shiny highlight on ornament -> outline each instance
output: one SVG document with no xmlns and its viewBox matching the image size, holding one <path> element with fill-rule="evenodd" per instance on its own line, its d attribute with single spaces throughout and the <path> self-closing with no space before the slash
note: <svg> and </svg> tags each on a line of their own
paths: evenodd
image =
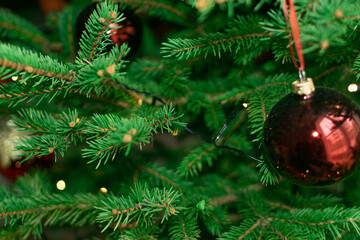
<svg viewBox="0 0 360 240">
<path fill-rule="evenodd" d="M 312 134 L 312 136 L 316 138 L 317 137 L 319 136 L 319 132 L 315 131 L 313 131 Z"/>
<path fill-rule="evenodd" d="M 354 84 L 350 84 L 348 87 L 348 91 L 351 92 L 357 92 L 358 90 L 358 85 L 353 83 Z"/>
<path fill-rule="evenodd" d="M 101 189 L 99 190 L 101 194 L 105 194 L 104 195 L 108 193 L 108 191 L 105 187 L 101 187 L 103 188 L 99 188 Z"/>
<path fill-rule="evenodd" d="M 56 184 L 57 189 L 61 191 L 65 189 L 66 188 L 66 184 L 64 180 L 59 180 Z"/>
</svg>

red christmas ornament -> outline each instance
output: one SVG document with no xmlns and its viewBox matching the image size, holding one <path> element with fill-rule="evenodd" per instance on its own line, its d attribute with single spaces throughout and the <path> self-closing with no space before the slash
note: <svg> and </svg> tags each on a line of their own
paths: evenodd
<svg viewBox="0 0 360 240">
<path fill-rule="evenodd" d="M 120 45 L 124 43 L 130 43 L 131 38 L 135 37 L 136 33 L 136 31 L 134 27 L 130 21 L 125 21 L 125 23 L 121 24 L 121 25 L 113 23 L 108 26 L 114 29 L 110 30 L 111 34 L 110 38 L 114 44 Z"/>
<path fill-rule="evenodd" d="M 360 148 L 360 112 L 358 108 L 348 97 L 337 91 L 329 88 L 321 87 L 317 87 L 315 92 L 308 95 L 300 95 L 293 93 L 287 95 L 278 102 L 271 110 L 265 122 L 263 137 L 266 160 L 270 166 L 281 175 L 286 178 L 299 185 L 314 186 L 320 186 L 334 183 L 350 175 L 358 166 L 360 162 L 359 158 Z"/>
</svg>

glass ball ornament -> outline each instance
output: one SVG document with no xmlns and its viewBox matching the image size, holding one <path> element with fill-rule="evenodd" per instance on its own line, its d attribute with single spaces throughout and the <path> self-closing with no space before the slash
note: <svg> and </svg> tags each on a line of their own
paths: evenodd
<svg viewBox="0 0 360 240">
<path fill-rule="evenodd" d="M 264 125 L 264 131 L 263 133 L 265 160 L 274 170 L 287 179 L 299 185 L 310 186 L 321 186 L 333 184 L 350 175 L 359 166 L 360 140 L 360 111 L 353 101 L 338 91 L 330 88 L 322 87 L 317 87 L 315 91 L 309 95 L 300 95 L 293 93 L 288 94 L 275 104 L 269 113 Z"/>
</svg>

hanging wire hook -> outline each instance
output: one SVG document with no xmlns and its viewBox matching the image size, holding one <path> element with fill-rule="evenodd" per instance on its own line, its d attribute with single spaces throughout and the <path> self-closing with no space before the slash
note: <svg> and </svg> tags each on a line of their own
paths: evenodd
<svg viewBox="0 0 360 240">
<path fill-rule="evenodd" d="M 306 81 L 306 74 L 305 70 L 299 70 L 299 78 L 301 82 L 304 81 Z"/>
<path fill-rule="evenodd" d="M 246 153 L 239 149 L 225 145 L 218 145 L 217 143 L 226 130 L 230 123 L 238 114 L 243 108 L 244 107 L 240 106 L 228 117 L 223 126 L 214 139 L 210 140 L 209 138 L 205 137 L 192 129 L 186 126 L 182 127 L 188 132 L 196 136 L 201 140 L 206 143 L 212 144 L 217 148 L 229 150 L 238 153 L 258 162 L 262 162 L 262 160 L 261 159 Z M 136 90 L 136 89 L 131 88 L 126 85 L 120 82 L 120 86 L 123 88 L 139 94 L 152 97 L 154 104 L 157 100 L 158 101 L 164 105 L 167 105 L 165 101 L 156 95 L 151 93 Z M 176 121 L 180 122 L 180 119 Z"/>
</svg>

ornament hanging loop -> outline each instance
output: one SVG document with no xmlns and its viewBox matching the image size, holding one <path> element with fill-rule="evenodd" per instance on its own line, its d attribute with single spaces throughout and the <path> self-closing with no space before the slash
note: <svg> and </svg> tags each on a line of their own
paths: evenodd
<svg viewBox="0 0 360 240">
<path fill-rule="evenodd" d="M 291 37 L 290 35 L 288 36 L 289 40 L 290 51 L 291 59 L 294 65 L 300 72 L 305 70 L 305 63 L 301 41 L 300 34 L 299 25 L 293 0 L 282 0 L 282 8 L 285 18 L 285 20 L 287 24 L 289 23 L 291 29 L 291 33 L 297 54 L 297 56 L 299 61 L 299 65 L 297 64 Z M 307 78 L 305 77 L 301 78 L 302 74 L 300 74 L 300 80 L 302 81 Z"/>
</svg>

